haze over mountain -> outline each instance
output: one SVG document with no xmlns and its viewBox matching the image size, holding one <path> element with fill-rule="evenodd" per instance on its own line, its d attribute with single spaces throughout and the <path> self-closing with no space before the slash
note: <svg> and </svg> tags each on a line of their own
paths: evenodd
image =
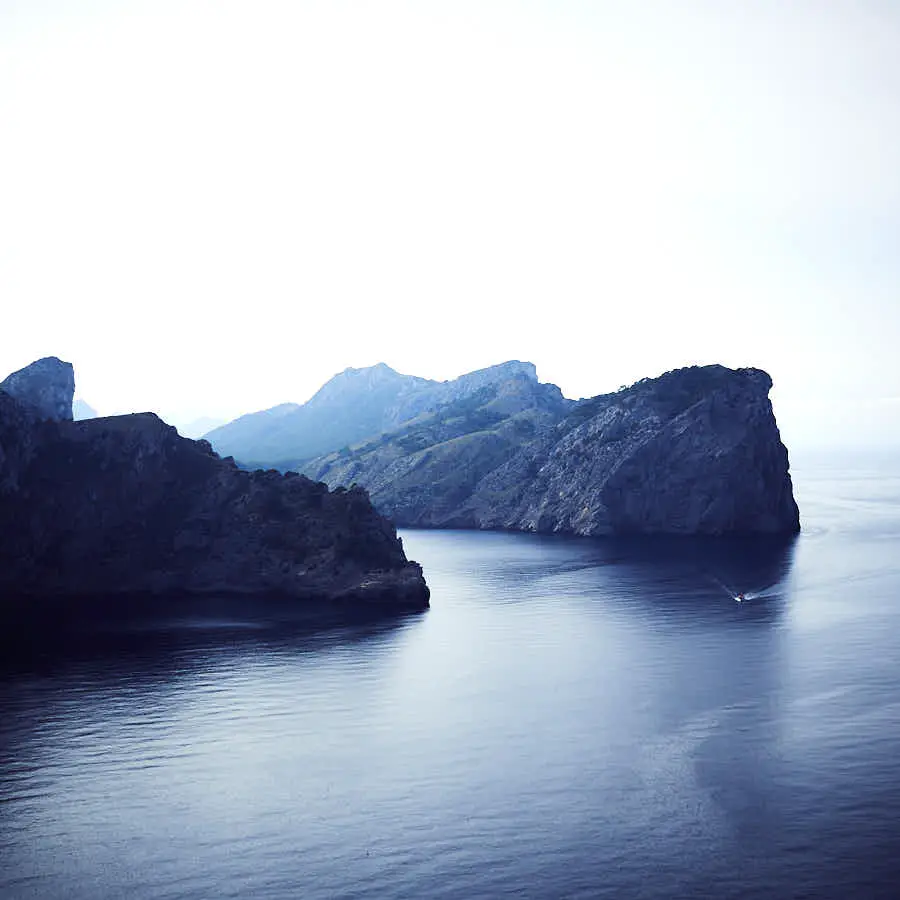
<svg viewBox="0 0 900 900">
<path fill-rule="evenodd" d="M 98 412 L 83 399 L 76 397 L 72 402 L 73 417 L 75 421 L 86 420 L 98 417 Z"/>
<path fill-rule="evenodd" d="M 217 417 L 207 416 L 203 416 L 184 422 L 174 419 L 169 423 L 175 426 L 181 436 L 193 439 L 197 439 L 201 438 L 208 432 L 224 424 L 226 420 Z"/>
<path fill-rule="evenodd" d="M 245 415 L 204 435 L 220 455 L 233 457 L 243 464 L 290 468 L 314 457 L 355 444 L 370 437 L 396 428 L 403 423 L 440 406 L 468 396 L 486 385 L 520 375 L 536 382 L 536 369 L 531 363 L 510 361 L 443 382 L 401 374 L 383 363 L 364 368 L 348 368 L 331 379 L 305 404 L 285 403 L 267 410 Z"/>
</svg>

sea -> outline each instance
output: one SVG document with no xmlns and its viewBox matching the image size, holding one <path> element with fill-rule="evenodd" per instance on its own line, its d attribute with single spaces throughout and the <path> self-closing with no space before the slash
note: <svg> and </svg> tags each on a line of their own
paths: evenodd
<svg viewBox="0 0 900 900">
<path fill-rule="evenodd" d="M 420 614 L 354 623 L 283 621 L 209 603 L 115 625 L 89 620 L 39 639 L 7 633 L 0 669 L 0 897 L 99 900 L 183 898 L 894 898 L 900 896 L 900 458 L 811 454 L 791 461 L 803 532 L 793 540 L 598 539 L 457 531 L 402 531 L 407 554 L 422 563 L 432 591 L 432 609 Z"/>
</svg>

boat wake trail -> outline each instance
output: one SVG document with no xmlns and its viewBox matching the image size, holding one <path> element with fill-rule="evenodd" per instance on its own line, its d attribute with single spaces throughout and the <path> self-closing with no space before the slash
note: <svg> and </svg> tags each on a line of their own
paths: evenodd
<svg viewBox="0 0 900 900">
<path fill-rule="evenodd" d="M 737 602 L 768 599 L 776 596 L 781 592 L 779 591 L 780 581 L 759 589 L 743 589 L 736 588 L 725 583 L 715 576 L 710 575 L 709 579 L 714 583 L 731 599 Z"/>
</svg>

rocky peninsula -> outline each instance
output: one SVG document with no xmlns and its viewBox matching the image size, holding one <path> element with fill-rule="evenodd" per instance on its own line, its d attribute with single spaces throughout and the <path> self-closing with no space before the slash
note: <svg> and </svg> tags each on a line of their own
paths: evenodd
<svg viewBox="0 0 900 900">
<path fill-rule="evenodd" d="M 49 357 L 13 375 L 0 385 L 0 594 L 8 598 L 132 595 L 263 595 L 324 602 L 334 607 L 373 610 L 421 609 L 428 606 L 429 592 L 418 564 L 407 560 L 393 525 L 373 508 L 363 487 L 330 489 L 299 474 L 242 470 L 230 459 L 220 459 L 207 442 L 185 439 L 152 413 L 72 421 L 74 378 L 71 365 Z"/>
<path fill-rule="evenodd" d="M 769 397 L 772 381 L 768 373 L 752 368 L 734 370 L 718 365 L 682 368 L 617 391 L 577 402 L 565 400 L 556 386 L 538 383 L 533 367 L 518 362 L 483 371 L 477 390 L 455 395 L 406 422 L 367 441 L 303 463 L 298 469 L 331 485 L 359 483 L 367 487 L 377 508 L 400 526 L 501 529 L 593 535 L 624 534 L 793 534 L 799 530 L 799 513 L 793 495 L 786 447 L 782 444 Z"/>
</svg>

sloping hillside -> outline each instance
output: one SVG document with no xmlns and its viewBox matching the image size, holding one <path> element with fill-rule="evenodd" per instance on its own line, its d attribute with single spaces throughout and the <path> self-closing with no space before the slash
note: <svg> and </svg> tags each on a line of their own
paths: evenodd
<svg viewBox="0 0 900 900">
<path fill-rule="evenodd" d="M 411 420 L 466 397 L 486 386 L 519 376 L 536 381 L 536 372 L 530 363 L 512 361 L 467 374 L 451 381 L 439 382 L 401 374 L 384 364 L 358 369 L 350 368 L 332 378 L 305 404 L 287 404 L 244 416 L 207 434 L 206 438 L 221 456 L 232 456 L 246 467 L 295 468 L 308 460 L 394 430 Z"/>
</svg>

